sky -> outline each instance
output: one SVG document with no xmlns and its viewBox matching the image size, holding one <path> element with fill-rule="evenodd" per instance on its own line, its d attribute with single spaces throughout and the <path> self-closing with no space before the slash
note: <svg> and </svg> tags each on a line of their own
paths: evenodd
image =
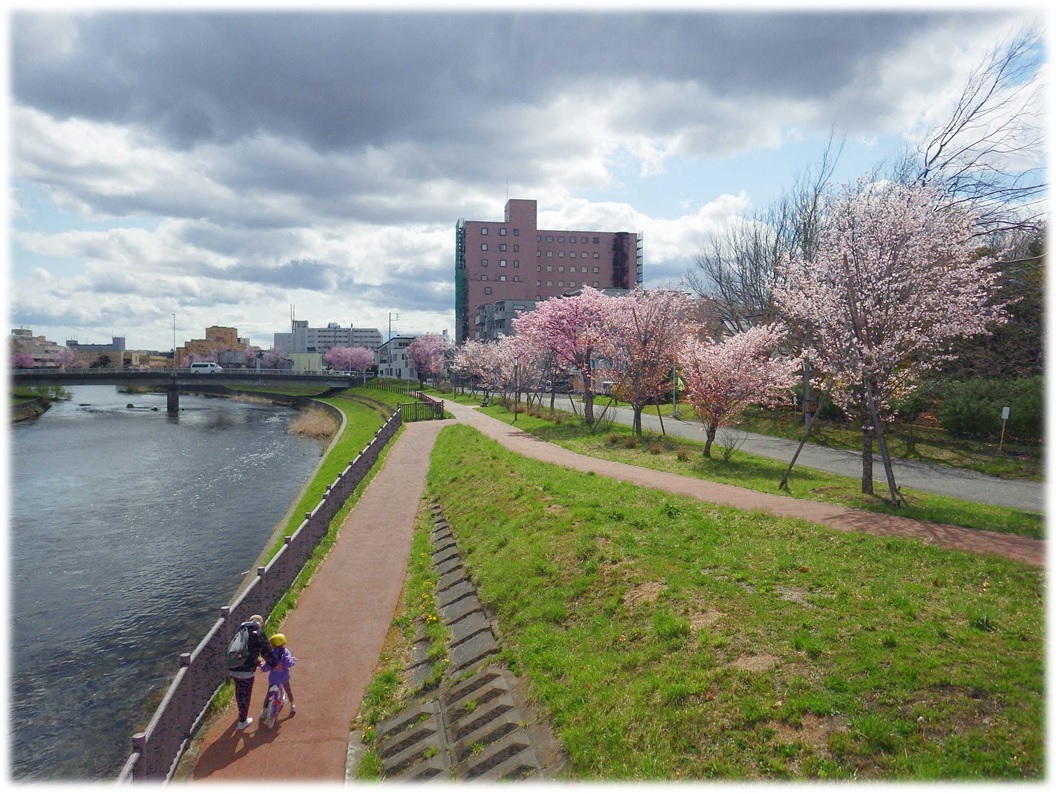
<svg viewBox="0 0 1056 794">
<path fill-rule="evenodd" d="M 120 335 L 129 349 L 169 350 L 215 325 L 231 327 L 265 350 L 295 317 L 314 327 L 333 322 L 400 334 L 454 333 L 454 251 L 457 220 L 501 220 L 507 198 L 536 199 L 541 228 L 639 232 L 644 235 L 645 287 L 676 286 L 710 237 L 775 200 L 800 175 L 816 168 L 831 140 L 843 146 L 834 179 L 851 182 L 918 143 L 926 130 L 945 119 L 973 69 L 990 50 L 1032 23 L 1045 30 L 1041 5 L 983 3 L 813 6 L 774 2 L 765 5 L 663 4 L 523 3 L 415 6 L 394 1 L 382 6 L 350 3 L 301 5 L 236 4 L 165 7 L 84 3 L 75 7 L 11 3 L 6 14 L 9 79 L 7 118 L 9 328 L 27 328 L 58 343 L 103 344 Z"/>
</svg>

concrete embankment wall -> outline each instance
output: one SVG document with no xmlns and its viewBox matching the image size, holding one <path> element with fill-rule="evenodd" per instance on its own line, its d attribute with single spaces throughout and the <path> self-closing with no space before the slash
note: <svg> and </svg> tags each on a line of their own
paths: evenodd
<svg viewBox="0 0 1056 794">
<path fill-rule="evenodd" d="M 11 408 L 11 422 L 17 422 L 38 417 L 44 413 L 51 405 L 39 397 L 28 401 L 12 405 Z"/>
</svg>

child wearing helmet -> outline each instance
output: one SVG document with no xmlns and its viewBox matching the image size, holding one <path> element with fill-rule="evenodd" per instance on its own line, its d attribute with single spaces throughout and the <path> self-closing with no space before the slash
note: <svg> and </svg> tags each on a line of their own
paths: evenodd
<svg viewBox="0 0 1056 794">
<path fill-rule="evenodd" d="M 290 669 L 297 661 L 288 650 L 285 634 L 277 633 L 270 637 L 271 652 L 261 663 L 261 669 L 269 674 L 269 686 L 281 684 L 284 688 L 290 707 L 291 714 L 296 713 L 290 681 Z"/>
</svg>

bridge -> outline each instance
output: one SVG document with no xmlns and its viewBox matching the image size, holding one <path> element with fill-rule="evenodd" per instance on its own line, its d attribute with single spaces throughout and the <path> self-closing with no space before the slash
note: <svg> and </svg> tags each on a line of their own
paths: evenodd
<svg viewBox="0 0 1056 794">
<path fill-rule="evenodd" d="M 12 384 L 21 386 L 84 385 L 130 385 L 165 388 L 167 392 L 167 410 L 172 414 L 179 410 L 179 391 L 194 391 L 202 387 L 233 386 L 262 386 L 292 384 L 316 384 L 322 390 L 330 388 L 347 388 L 363 380 L 364 375 L 345 372 L 331 372 L 311 373 L 272 369 L 233 369 L 215 373 L 198 373 L 188 368 L 143 370 L 116 368 L 34 368 L 12 370 Z"/>
</svg>

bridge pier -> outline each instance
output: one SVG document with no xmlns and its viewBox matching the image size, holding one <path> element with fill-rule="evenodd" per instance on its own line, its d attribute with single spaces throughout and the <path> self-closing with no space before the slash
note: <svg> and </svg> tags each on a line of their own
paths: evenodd
<svg viewBox="0 0 1056 794">
<path fill-rule="evenodd" d="M 179 412 L 179 391 L 177 386 L 173 385 L 167 388 L 167 411 L 171 414 L 175 414 Z"/>
</svg>

